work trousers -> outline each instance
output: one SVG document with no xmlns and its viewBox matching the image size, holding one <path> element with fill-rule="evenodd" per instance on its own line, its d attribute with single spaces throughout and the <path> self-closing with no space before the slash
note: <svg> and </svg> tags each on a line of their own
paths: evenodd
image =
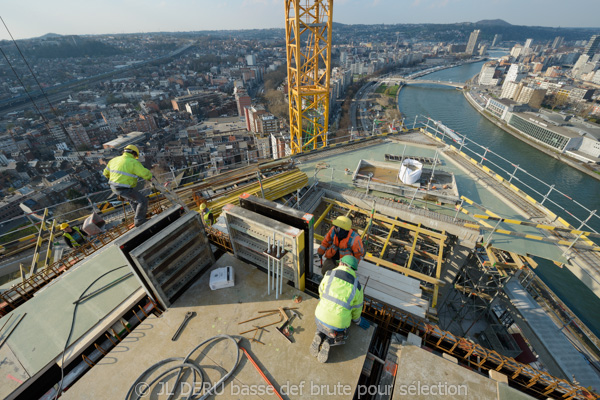
<svg viewBox="0 0 600 400">
<path fill-rule="evenodd" d="M 131 206 L 135 212 L 134 223 L 136 227 L 142 225 L 146 220 L 146 216 L 148 204 L 148 199 L 137 190 L 134 188 L 120 188 L 111 186 L 112 191 L 117 195 L 129 201 Z"/>
</svg>

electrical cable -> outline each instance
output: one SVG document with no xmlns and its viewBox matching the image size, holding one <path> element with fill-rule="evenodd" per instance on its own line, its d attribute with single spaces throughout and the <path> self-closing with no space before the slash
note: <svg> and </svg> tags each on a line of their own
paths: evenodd
<svg viewBox="0 0 600 400">
<path fill-rule="evenodd" d="M 180 381 L 183 370 L 187 368 L 193 370 L 193 388 L 200 386 L 204 391 L 204 374 L 202 368 L 194 362 L 190 360 L 191 355 L 198 349 L 207 343 L 215 340 L 226 339 L 233 341 L 237 350 L 237 357 L 234 365 L 231 370 L 212 386 L 201 395 L 198 400 L 204 400 L 210 396 L 215 389 L 226 381 L 235 371 L 239 364 L 241 356 L 240 347 L 237 340 L 230 335 L 220 334 L 205 340 L 192 349 L 184 358 L 179 357 L 175 357 L 164 359 L 154 364 L 144 371 L 134 382 L 129 389 L 124 400 L 137 400 L 142 396 L 157 382 L 172 371 L 179 370 L 173 387 L 176 388 Z M 169 368 L 161 373 L 150 382 L 144 382 L 145 377 L 160 367 L 170 362 L 181 361 L 181 364 Z M 193 399 L 198 393 L 191 392 L 185 399 Z M 199 386 L 196 382 L 196 374 L 200 375 L 202 379 Z M 167 399 L 170 400 L 177 390 L 173 390 Z M 131 396 L 135 394 L 135 398 Z"/>
<path fill-rule="evenodd" d="M 64 379 L 64 371 L 65 353 L 69 345 L 70 340 L 74 330 L 77 307 L 80 305 L 80 300 L 85 297 L 88 290 L 97 282 L 102 278 L 107 275 L 111 273 L 120 269 L 129 267 L 129 265 L 124 265 L 114 268 L 104 273 L 98 277 L 84 290 L 75 303 L 73 311 L 71 324 L 68 336 L 63 349 L 60 368 L 61 368 L 61 378 L 55 395 L 54 400 L 56 400 L 61 392 Z"/>
</svg>

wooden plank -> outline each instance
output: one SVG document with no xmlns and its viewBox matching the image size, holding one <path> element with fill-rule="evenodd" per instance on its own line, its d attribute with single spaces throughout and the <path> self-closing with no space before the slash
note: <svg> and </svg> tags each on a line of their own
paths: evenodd
<svg viewBox="0 0 600 400">
<path fill-rule="evenodd" d="M 397 287 L 402 290 L 411 293 L 415 290 L 419 290 L 420 286 L 420 281 L 417 279 L 409 277 L 397 272 L 388 270 L 388 269 L 380 267 L 368 261 L 362 260 L 359 264 L 359 273 L 376 277 L 378 281 L 387 283 L 392 286 Z"/>
<path fill-rule="evenodd" d="M 435 285 L 439 285 L 443 286 L 446 283 L 438 279 L 432 277 L 416 271 L 411 270 L 388 261 L 375 257 L 371 253 L 367 253 L 365 259 L 372 262 L 379 263 L 384 266 L 407 275 L 415 278 Z"/>
<path fill-rule="evenodd" d="M 382 214 L 379 214 L 376 212 L 373 219 L 386 222 L 390 224 L 394 224 L 407 229 L 415 231 L 416 229 L 418 227 L 412 224 L 401 221 L 395 220 Z M 328 204 L 336 204 L 347 209 L 350 209 L 365 215 L 370 216 L 371 212 L 347 203 L 323 197 L 325 198 L 321 199 Z M 420 233 L 427 234 L 438 239 L 446 239 L 446 235 L 441 234 L 428 229 L 420 228 Z"/>
<path fill-rule="evenodd" d="M 425 318 L 426 310 L 420 306 L 416 305 L 412 303 L 401 300 L 387 294 L 380 292 L 370 292 L 367 285 L 366 295 L 373 298 L 397 308 L 401 309 L 405 311 L 421 318 Z M 371 293 L 375 294 L 372 296 L 369 294 Z"/>
<path fill-rule="evenodd" d="M 372 297 L 377 298 L 377 293 L 383 293 L 399 299 L 400 300 L 416 305 L 426 308 L 429 306 L 428 301 L 416 295 L 405 292 L 381 282 L 373 280 L 373 278 L 369 278 L 366 290 L 366 294 Z M 359 273 L 359 281 L 364 285 L 367 280 L 367 276 L 361 275 Z"/>
</svg>

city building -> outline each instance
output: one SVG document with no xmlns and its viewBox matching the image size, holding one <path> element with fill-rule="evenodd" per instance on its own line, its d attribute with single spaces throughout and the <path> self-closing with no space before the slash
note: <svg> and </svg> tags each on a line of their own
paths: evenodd
<svg viewBox="0 0 600 400">
<path fill-rule="evenodd" d="M 102 145 L 104 149 L 114 149 L 120 151 L 124 149 L 127 145 L 132 144 L 138 144 L 144 142 L 146 139 L 146 134 L 143 132 L 131 132 L 127 134 L 122 135 L 111 141 L 107 142 Z"/>
<path fill-rule="evenodd" d="M 532 38 L 528 38 L 525 43 L 524 48 L 525 49 L 530 49 L 533 42 L 533 39 Z"/>
<path fill-rule="evenodd" d="M 502 35 L 500 34 L 495 34 L 492 42 L 491 47 L 493 47 L 500 44 L 499 43 L 502 41 Z"/>
<path fill-rule="evenodd" d="M 516 59 L 522 54 L 523 46 L 519 44 L 515 44 L 511 50 L 510 55 L 515 59 Z"/>
<path fill-rule="evenodd" d="M 580 128 L 571 129 L 562 123 L 551 120 L 549 117 L 539 114 L 528 112 L 523 113 L 512 113 L 508 116 L 509 120 L 508 125 L 540 144 L 562 153 L 569 151 L 570 153 L 579 152 L 586 155 L 589 163 L 600 156 L 600 142 L 597 141 L 600 137 L 600 129 L 595 129 L 599 132 L 593 132 L 598 136 L 592 136 L 591 133 L 584 131 Z M 587 141 L 583 140 L 586 135 Z"/>
<path fill-rule="evenodd" d="M 256 64 L 256 56 L 253 54 L 248 54 L 250 55 L 246 55 L 246 62 L 248 66 L 255 66 Z"/>
<path fill-rule="evenodd" d="M 505 78 L 505 82 L 509 81 L 510 82 L 520 82 L 523 78 L 527 77 L 527 72 L 524 66 L 520 64 L 514 63 L 510 66 Z"/>
<path fill-rule="evenodd" d="M 70 139 L 76 149 L 83 147 L 89 147 L 91 144 L 90 139 L 85 129 L 82 124 L 79 123 L 75 124 L 70 124 L 66 126 L 66 129 Z"/>
<path fill-rule="evenodd" d="M 245 117 L 245 107 L 250 107 L 251 105 L 251 99 L 246 92 L 242 89 L 238 87 L 236 87 L 234 91 L 236 103 L 237 104 L 238 116 L 246 118 Z"/>
<path fill-rule="evenodd" d="M 533 108 L 540 108 L 545 96 L 547 92 L 547 89 L 543 89 L 527 86 L 523 86 L 519 92 L 518 96 L 515 100 L 517 103 L 526 104 Z"/>
<path fill-rule="evenodd" d="M 466 49 L 466 53 L 470 55 L 473 55 L 477 47 L 479 37 L 480 33 L 480 30 L 474 30 L 470 35 L 467 45 Z"/>
<path fill-rule="evenodd" d="M 590 58 L 594 56 L 599 49 L 600 45 L 600 35 L 593 35 L 587 43 L 584 49 L 584 54 L 590 57 Z"/>
<path fill-rule="evenodd" d="M 483 65 L 479 75 L 478 83 L 481 85 L 498 85 L 498 78 L 499 74 L 496 73 L 496 62 L 488 62 Z"/>
<path fill-rule="evenodd" d="M 557 49 L 561 47 L 564 41 L 564 37 L 560 36 L 557 36 L 554 40 L 551 46 L 553 50 L 554 49 Z"/>
<path fill-rule="evenodd" d="M 485 109 L 492 114 L 498 118 L 507 121 L 509 113 L 514 112 L 519 112 L 526 111 L 530 108 L 526 105 L 519 104 L 512 100 L 508 99 L 498 99 L 490 98 L 487 103 Z"/>
</svg>

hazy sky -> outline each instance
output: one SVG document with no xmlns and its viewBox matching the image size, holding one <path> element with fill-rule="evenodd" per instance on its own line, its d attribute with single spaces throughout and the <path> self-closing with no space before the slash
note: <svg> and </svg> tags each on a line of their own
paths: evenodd
<svg viewBox="0 0 600 400">
<path fill-rule="evenodd" d="M 1 0 L 0 14 L 16 39 L 40 36 L 49 32 L 61 34 L 90 34 L 233 29 L 280 28 L 284 27 L 284 0 L 43 0 Z M 473 22 L 484 19 L 502 19 L 515 25 L 533 25 L 559 27 L 600 27 L 600 0 L 334 0 L 334 21 L 348 24 L 435 23 Z M 0 25 L 0 40 L 9 38 L 4 26 Z"/>
</svg>

